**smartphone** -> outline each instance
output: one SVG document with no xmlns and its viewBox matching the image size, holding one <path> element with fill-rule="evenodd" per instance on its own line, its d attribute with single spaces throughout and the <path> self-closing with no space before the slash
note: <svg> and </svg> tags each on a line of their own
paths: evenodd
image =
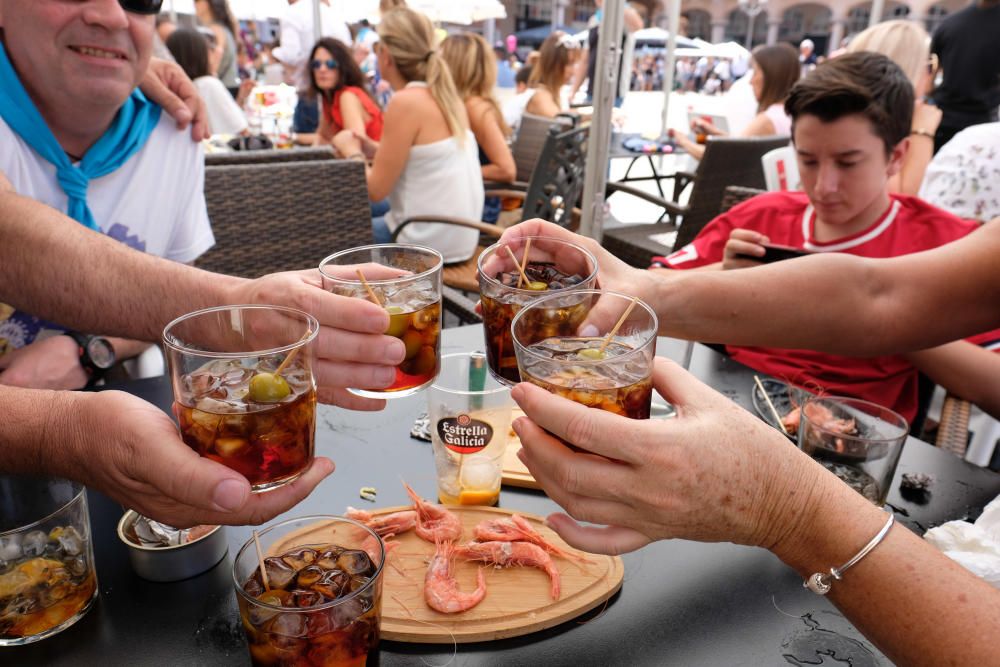
<svg viewBox="0 0 1000 667">
<path fill-rule="evenodd" d="M 787 246 L 772 244 L 763 244 L 765 251 L 765 255 L 761 257 L 746 255 L 738 255 L 740 257 L 763 263 L 769 263 L 806 256 L 812 254 L 808 251 L 798 248 Z"/>
</svg>

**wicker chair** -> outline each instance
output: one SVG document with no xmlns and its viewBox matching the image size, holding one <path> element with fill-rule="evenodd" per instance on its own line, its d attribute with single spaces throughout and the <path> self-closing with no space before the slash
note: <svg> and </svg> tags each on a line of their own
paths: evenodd
<svg viewBox="0 0 1000 667">
<path fill-rule="evenodd" d="M 205 166 L 237 165 L 271 163 L 280 163 L 321 160 L 331 160 L 336 158 L 330 146 L 322 147 L 298 148 L 290 150 L 271 149 L 267 150 L 254 150 L 219 153 L 206 153 L 205 158 Z"/>
<path fill-rule="evenodd" d="M 710 139 L 695 173 L 679 172 L 664 178 L 674 180 L 673 201 L 668 201 L 628 185 L 617 183 L 608 183 L 608 194 L 623 192 L 640 198 L 663 208 L 668 221 L 651 224 L 628 225 L 604 230 L 603 246 L 630 265 L 647 268 L 653 255 L 667 255 L 690 242 L 705 225 L 719 214 L 724 191 L 729 186 L 741 186 L 760 189 L 766 187 L 760 160 L 762 155 L 773 149 L 788 144 L 788 137 L 748 138 L 719 137 Z M 687 206 L 676 203 L 679 196 L 689 184 L 691 191 Z"/>
<path fill-rule="evenodd" d="M 503 189 L 488 189 L 485 195 L 516 198 L 523 202 L 520 218 L 542 218 L 574 230 L 579 225 L 579 210 L 576 206 L 581 194 L 583 185 L 583 172 L 589 128 L 581 127 L 562 131 L 562 125 L 550 125 L 545 145 L 536 164 L 526 191 Z M 415 222 L 443 223 L 475 228 L 481 232 L 481 243 L 473 257 L 466 261 L 444 267 L 443 283 L 457 291 L 478 292 L 477 261 L 487 242 L 492 242 L 502 234 L 503 228 L 483 222 L 443 216 L 415 216 L 404 221 L 393 233 L 394 240 L 404 227 Z M 452 291 L 445 294 L 445 307 L 459 317 L 462 322 L 479 321 L 467 318 L 470 312 L 468 304 L 455 299 L 455 303 L 449 303 L 449 298 L 461 296 Z"/>
<path fill-rule="evenodd" d="M 372 243 L 371 218 L 363 165 L 356 160 L 322 160 L 236 165 L 208 166 L 205 171 L 205 189 L 207 209 L 217 244 L 195 262 L 198 267 L 217 272 L 251 278 L 278 271 L 316 267 L 323 257 L 337 250 Z"/>
<path fill-rule="evenodd" d="M 532 174 L 540 158 L 550 131 L 553 126 L 558 126 L 565 129 L 573 127 L 572 119 L 565 117 L 549 118 L 526 113 L 522 117 L 511 148 L 516 167 L 516 175 L 514 184 L 506 184 L 505 187 L 512 186 L 516 189 L 526 190 L 531 179 Z"/>
</svg>

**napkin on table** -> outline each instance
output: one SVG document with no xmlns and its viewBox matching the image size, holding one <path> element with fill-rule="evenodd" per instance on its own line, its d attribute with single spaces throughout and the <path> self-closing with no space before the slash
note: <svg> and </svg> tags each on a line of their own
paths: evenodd
<svg viewBox="0 0 1000 667">
<path fill-rule="evenodd" d="M 959 520 L 951 521 L 929 530 L 924 535 L 925 539 L 938 548 L 946 555 L 995 587 L 1000 588 L 1000 496 L 986 506 L 981 516 L 973 523 Z"/>
</svg>

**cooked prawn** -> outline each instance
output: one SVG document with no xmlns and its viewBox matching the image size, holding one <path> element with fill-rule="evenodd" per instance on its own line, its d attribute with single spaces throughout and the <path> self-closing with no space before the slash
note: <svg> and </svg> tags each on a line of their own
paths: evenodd
<svg viewBox="0 0 1000 667">
<path fill-rule="evenodd" d="M 451 542 L 439 542 L 425 577 L 424 598 L 430 608 L 443 613 L 458 613 L 472 608 L 482 601 L 486 594 L 486 584 L 483 569 L 479 569 L 477 576 L 477 587 L 474 591 L 464 593 L 459 590 L 452 571 L 452 558 L 454 546 Z"/>
<path fill-rule="evenodd" d="M 570 552 L 556 546 L 548 541 L 521 515 L 514 514 L 509 518 L 502 518 L 482 521 L 474 527 L 474 539 L 481 542 L 497 541 L 502 542 L 515 542 L 519 541 L 528 542 L 536 545 L 553 555 L 578 563 L 588 563 L 592 562 L 581 554 Z"/>
<path fill-rule="evenodd" d="M 456 546 L 454 550 L 455 555 L 470 560 L 480 561 L 500 566 L 527 566 L 541 568 L 549 577 L 551 582 L 550 591 L 552 599 L 558 600 L 560 596 L 561 584 L 561 578 L 560 573 L 553 563 L 547 552 L 537 545 L 527 542 L 489 541 L 491 542 L 473 542 L 463 545 Z"/>
<path fill-rule="evenodd" d="M 461 538 L 462 526 L 460 518 L 440 505 L 427 502 L 420 497 L 409 485 L 404 482 L 404 486 L 413 501 L 417 516 L 415 529 L 418 536 L 429 542 L 435 543 L 444 542 L 453 542 Z"/>
<path fill-rule="evenodd" d="M 348 507 L 345 516 L 364 524 L 382 537 L 401 534 L 414 528 L 417 520 L 417 512 L 413 510 L 405 510 L 385 515 L 376 515 L 370 512 L 352 507 Z"/>
</svg>

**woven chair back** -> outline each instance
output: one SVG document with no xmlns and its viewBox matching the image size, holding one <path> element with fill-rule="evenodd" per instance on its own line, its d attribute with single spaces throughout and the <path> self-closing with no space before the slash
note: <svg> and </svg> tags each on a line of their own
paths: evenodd
<svg viewBox="0 0 1000 667">
<path fill-rule="evenodd" d="M 541 218 L 568 228 L 575 228 L 578 217 L 572 214 L 580 199 L 584 182 L 583 178 L 589 132 L 589 126 L 561 131 L 559 126 L 552 126 L 549 131 L 546 142 L 532 175 L 523 205 L 522 219 Z"/>
<path fill-rule="evenodd" d="M 554 126 L 569 128 L 572 124 L 570 118 L 548 118 L 525 113 L 522 117 L 514 140 L 511 147 L 516 167 L 516 175 L 515 180 L 524 183 L 528 183 L 541 155 L 550 129 Z"/>
<path fill-rule="evenodd" d="M 338 250 L 372 243 L 371 219 L 363 163 L 352 160 L 324 160 L 236 165 L 208 166 L 205 171 L 205 193 L 208 213 L 216 240 L 216 245 L 195 262 L 199 268 L 252 279 L 271 272 L 317 267 L 325 256 Z"/>
<path fill-rule="evenodd" d="M 322 160 L 331 160 L 335 158 L 331 147 L 321 147 L 299 148 L 291 150 L 272 149 L 268 150 L 254 150 L 219 153 L 206 153 L 205 158 L 206 166 L 253 164 L 281 162 L 292 162 Z"/>
</svg>

